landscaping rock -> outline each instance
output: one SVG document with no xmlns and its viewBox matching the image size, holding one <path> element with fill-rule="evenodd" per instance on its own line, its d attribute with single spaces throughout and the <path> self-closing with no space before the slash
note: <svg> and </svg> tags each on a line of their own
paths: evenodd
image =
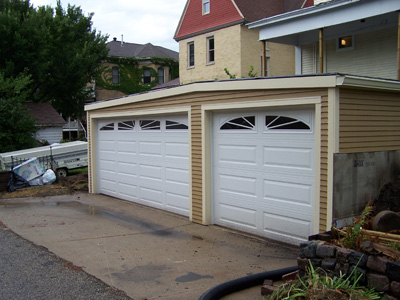
<svg viewBox="0 0 400 300">
<path fill-rule="evenodd" d="M 382 292 L 386 292 L 390 291 L 390 282 L 387 276 L 382 275 L 373 273 L 369 273 L 368 276 L 368 285 L 378 291 Z"/>
<path fill-rule="evenodd" d="M 325 258 L 321 263 L 321 268 L 331 270 L 335 270 L 335 268 L 337 261 L 335 258 Z"/>
<path fill-rule="evenodd" d="M 315 258 L 316 256 L 316 250 L 319 243 L 320 242 L 314 242 L 310 241 L 312 242 L 305 242 L 300 244 L 300 257 L 303 258 Z"/>
<path fill-rule="evenodd" d="M 351 251 L 351 252 L 349 256 L 348 261 L 350 265 L 356 265 L 360 268 L 364 268 L 366 265 L 368 258 L 369 257 L 365 254 L 357 251 Z"/>
<path fill-rule="evenodd" d="M 400 215 L 392 211 L 384 210 L 386 211 L 382 211 L 375 216 L 372 226 L 372 229 L 376 231 L 384 232 L 388 232 L 394 230 L 400 230 Z"/>
<path fill-rule="evenodd" d="M 394 296 L 399 297 L 400 297 L 400 282 L 394 281 L 392 281 L 390 285 L 391 292 Z"/>
<path fill-rule="evenodd" d="M 367 262 L 367 268 L 371 269 L 370 270 L 384 274 L 385 274 L 386 270 L 387 264 L 389 261 L 387 258 L 379 256 L 374 255 L 370 255 Z"/>
<path fill-rule="evenodd" d="M 321 258 L 328 258 L 335 257 L 336 253 L 336 247 L 328 245 L 320 244 L 317 247 L 316 251 L 316 255 Z"/>
<path fill-rule="evenodd" d="M 347 262 L 351 252 L 351 250 L 346 248 L 337 248 L 336 252 L 336 256 L 338 263 L 339 263 L 343 264 Z"/>
<path fill-rule="evenodd" d="M 395 281 L 400 282 L 400 261 L 396 261 L 398 262 L 388 262 L 387 265 L 386 274 L 389 278 L 391 280 Z"/>
<path fill-rule="evenodd" d="M 302 258 L 298 257 L 297 259 L 297 263 L 298 267 L 300 270 L 305 271 L 308 266 L 309 268 L 309 260 L 306 258 Z"/>
<path fill-rule="evenodd" d="M 399 177 L 393 182 L 391 182 L 387 184 L 381 189 L 380 193 L 377 198 L 374 202 L 374 205 L 376 209 L 376 213 L 378 213 L 384 210 L 388 210 L 396 212 L 400 212 L 400 203 L 399 199 L 400 191 L 400 177 Z"/>
</svg>

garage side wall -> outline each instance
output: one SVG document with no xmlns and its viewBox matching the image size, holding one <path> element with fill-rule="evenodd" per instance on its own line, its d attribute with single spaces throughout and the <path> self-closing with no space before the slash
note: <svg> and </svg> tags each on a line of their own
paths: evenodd
<svg viewBox="0 0 400 300">
<path fill-rule="evenodd" d="M 129 112 L 167 109 L 191 106 L 191 132 L 188 134 L 191 139 L 191 168 L 192 180 L 191 184 L 192 214 L 192 221 L 198 223 L 203 223 L 203 191 L 202 168 L 203 164 L 202 157 L 202 136 L 201 109 L 202 105 L 229 103 L 252 101 L 287 99 L 311 97 L 322 97 L 322 121 L 321 128 L 322 134 L 321 147 L 322 151 L 321 156 L 321 179 L 320 186 L 321 194 L 320 217 L 320 228 L 326 226 L 327 220 L 327 178 L 327 161 L 328 115 L 327 110 L 328 93 L 327 89 L 287 89 L 283 90 L 229 91 L 219 92 L 199 92 L 164 98 L 145 101 L 90 111 L 88 113 L 88 119 L 90 120 L 92 114 L 111 114 L 115 115 Z M 93 182 L 93 169 L 91 172 L 91 182 Z M 94 157 L 91 157 L 93 166 L 93 161 Z M 90 185 L 93 189 L 93 183 Z"/>
<path fill-rule="evenodd" d="M 396 93 L 362 90 L 340 89 L 340 98 L 339 153 L 349 153 L 400 150 L 400 94 Z"/>
</svg>

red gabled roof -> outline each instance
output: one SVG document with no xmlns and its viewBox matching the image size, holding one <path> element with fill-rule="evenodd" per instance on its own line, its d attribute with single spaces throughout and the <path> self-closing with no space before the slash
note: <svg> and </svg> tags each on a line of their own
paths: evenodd
<svg viewBox="0 0 400 300">
<path fill-rule="evenodd" d="M 302 8 L 306 0 L 210 0 L 210 14 L 202 15 L 202 0 L 188 0 L 186 4 L 177 28 L 174 39 L 178 41 L 185 38 L 221 28 L 244 22 L 254 21 L 290 11 Z"/>
<path fill-rule="evenodd" d="M 174 37 L 174 39 L 178 40 L 197 32 L 207 31 L 208 29 L 217 28 L 226 24 L 237 23 L 242 21 L 243 17 L 235 5 L 232 0 L 226 0 L 210 1 L 210 13 L 203 15 L 202 6 L 202 0 L 188 0 L 183 13 Z"/>
</svg>

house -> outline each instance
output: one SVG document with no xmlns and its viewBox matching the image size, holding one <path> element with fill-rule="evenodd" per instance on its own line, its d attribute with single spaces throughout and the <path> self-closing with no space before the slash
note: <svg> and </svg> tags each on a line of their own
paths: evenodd
<svg viewBox="0 0 400 300">
<path fill-rule="evenodd" d="M 51 105 L 50 103 L 25 103 L 24 105 L 28 108 L 32 115 L 36 118 L 39 129 L 36 134 L 36 139 L 40 142 L 47 141 L 49 144 L 58 143 L 62 140 L 63 136 L 63 126 L 67 123 L 60 115 Z"/>
<path fill-rule="evenodd" d="M 153 45 L 150 43 L 144 44 L 136 44 L 119 41 L 115 38 L 106 45 L 109 50 L 107 61 L 104 63 L 102 76 L 95 81 L 95 95 L 96 101 L 119 97 L 126 95 L 149 90 L 153 87 L 159 84 L 164 84 L 179 77 L 178 68 L 179 54 L 175 51 L 158 46 Z"/>
<path fill-rule="evenodd" d="M 255 21 L 249 24 L 249 28 L 259 30 L 259 40 L 281 43 L 296 46 L 296 74 L 332 73 L 337 72 L 346 74 L 393 79 L 400 79 L 400 53 L 399 48 L 400 32 L 398 28 L 399 20 L 400 0 L 337 0 L 333 1 L 326 1 L 317 5 Z"/>
<path fill-rule="evenodd" d="M 335 180 L 335 155 L 350 155 L 348 170 L 364 170 L 379 164 L 372 154 L 400 152 L 400 121 L 400 81 L 338 74 L 316 74 L 269 78 L 253 78 L 192 83 L 172 88 L 133 95 L 87 105 L 89 156 L 89 189 L 91 193 L 100 193 L 179 214 L 198 224 L 216 224 L 284 242 L 295 244 L 318 232 L 330 230 L 333 219 Z M 365 152 L 368 159 L 354 167 L 355 154 Z M 384 171 L 371 170 L 367 175 L 391 173 Z M 373 117 L 378 109 L 380 117 Z M 400 170 L 400 158 L 397 163 Z"/>
<path fill-rule="evenodd" d="M 179 44 L 180 61 L 179 66 L 180 80 L 181 84 L 205 80 L 224 79 L 230 78 L 225 69 L 235 78 L 258 76 L 273 76 L 294 74 L 294 47 L 272 43 L 259 43 L 258 38 L 258 30 L 249 30 L 246 25 L 250 21 L 255 21 L 263 18 L 298 9 L 310 5 L 312 1 L 296 0 L 252 0 L 250 4 L 247 0 L 188 0 L 178 24 L 174 38 Z"/>
</svg>

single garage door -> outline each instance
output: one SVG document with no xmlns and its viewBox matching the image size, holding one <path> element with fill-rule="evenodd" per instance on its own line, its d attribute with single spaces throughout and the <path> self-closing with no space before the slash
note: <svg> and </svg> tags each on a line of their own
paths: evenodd
<svg viewBox="0 0 400 300">
<path fill-rule="evenodd" d="M 187 117 L 181 116 L 172 116 L 168 117 L 153 117 L 113 119 L 98 121 L 97 170 L 98 174 L 98 186 L 99 192 L 104 194 L 188 216 L 189 212 L 189 158 Z"/>
<path fill-rule="evenodd" d="M 295 244 L 306 239 L 313 231 L 314 207 L 315 165 L 314 159 L 315 151 L 314 114 L 311 108 L 291 110 L 243 111 L 235 113 L 230 112 L 214 114 L 213 127 L 213 174 L 214 178 L 213 199 L 213 223 L 281 241 Z"/>
</svg>

